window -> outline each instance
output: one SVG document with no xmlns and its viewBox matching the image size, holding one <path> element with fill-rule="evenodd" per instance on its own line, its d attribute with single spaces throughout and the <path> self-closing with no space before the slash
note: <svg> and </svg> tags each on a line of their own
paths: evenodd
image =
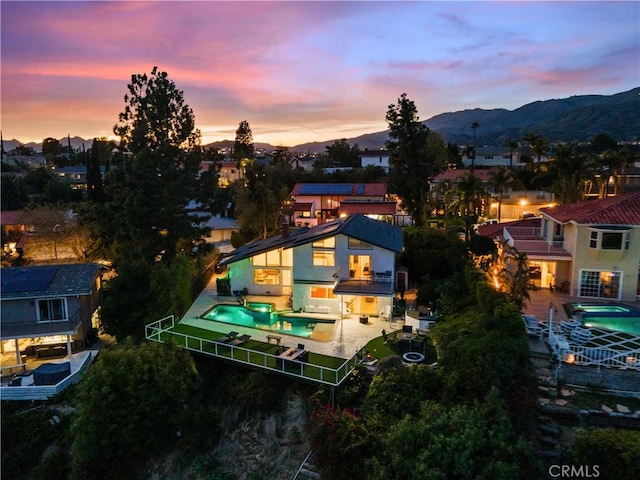
<svg viewBox="0 0 640 480">
<path fill-rule="evenodd" d="M 273 250 L 253 256 L 251 260 L 254 266 L 269 266 L 276 267 L 282 265 L 281 258 L 281 249 Z"/>
<path fill-rule="evenodd" d="M 37 300 L 38 316 L 38 322 L 48 322 L 66 320 L 67 316 L 66 299 L 46 299 L 46 300 Z"/>
<path fill-rule="evenodd" d="M 331 238 L 327 238 L 320 240 L 316 241 L 312 243 L 312 247 L 317 248 L 329 248 L 334 249 L 335 247 L 335 237 L 329 237 Z"/>
<path fill-rule="evenodd" d="M 604 250 L 628 250 L 630 243 L 630 235 L 631 231 L 628 227 L 609 226 L 590 228 L 589 245 L 590 248 Z"/>
<path fill-rule="evenodd" d="M 618 299 L 620 294 L 621 276 L 621 272 L 613 271 L 582 270 L 580 276 L 580 286 L 579 293 L 582 297 L 605 298 L 609 298 Z"/>
<path fill-rule="evenodd" d="M 280 285 L 280 269 L 269 269 L 255 268 L 254 271 L 254 283 L 262 285 Z"/>
<path fill-rule="evenodd" d="M 493 154 L 486 154 L 485 153 L 484 158 L 487 160 L 493 160 Z"/>
<path fill-rule="evenodd" d="M 371 249 L 374 247 L 369 243 L 365 242 L 355 238 L 349 237 L 348 242 L 348 248 L 351 249 Z"/>
<path fill-rule="evenodd" d="M 322 287 L 311 287 L 310 292 L 310 297 L 313 298 L 334 299 L 338 296 L 334 294 L 332 288 Z"/>
<path fill-rule="evenodd" d="M 335 252 L 330 251 L 313 250 L 313 266 L 335 266 Z"/>
</svg>

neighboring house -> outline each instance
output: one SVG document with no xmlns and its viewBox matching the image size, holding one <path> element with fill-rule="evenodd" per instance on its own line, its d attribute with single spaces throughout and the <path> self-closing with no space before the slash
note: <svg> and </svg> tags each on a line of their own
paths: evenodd
<svg viewBox="0 0 640 480">
<path fill-rule="evenodd" d="M 390 314 L 394 297 L 395 257 L 402 249 L 402 229 L 358 214 L 344 218 L 340 218 L 309 229 L 304 228 L 288 230 L 285 226 L 283 235 L 276 236 L 242 246 L 223 258 L 220 265 L 228 265 L 231 290 L 238 291 L 245 290 L 252 295 L 291 295 L 293 309 L 319 313 L 348 314 Z"/>
<path fill-rule="evenodd" d="M 474 167 L 499 166 L 504 166 L 509 168 L 518 169 L 523 168 L 525 164 L 521 162 L 521 155 L 519 150 L 511 150 L 506 147 L 477 147 L 476 152 L 475 159 L 471 158 L 466 151 L 462 152 L 461 160 L 464 167 L 469 167 L 473 165 Z M 546 161 L 546 157 L 542 157 L 542 161 Z"/>
<path fill-rule="evenodd" d="M 365 150 L 361 151 L 359 155 L 361 162 L 361 167 L 365 168 L 368 166 L 375 166 L 383 168 L 385 172 L 389 172 L 389 154 L 387 150 L 383 149 L 377 150 Z"/>
<path fill-rule="evenodd" d="M 557 288 L 578 297 L 627 301 L 637 301 L 640 297 L 640 192 L 632 192 L 618 196 L 540 209 L 542 218 L 519 222 L 481 227 L 478 233 L 492 236 L 498 240 L 503 240 L 527 254 L 530 271 L 534 274 L 533 280 L 538 286 Z"/>
<path fill-rule="evenodd" d="M 1 308 L 0 319 L 0 338 L 3 354 L 14 353 L 17 365 L 22 363 L 21 355 L 40 357 L 57 356 L 65 356 L 84 349 L 92 328 L 98 327 L 102 282 L 101 276 L 102 266 L 90 263 L 3 268 L 0 270 L 2 289 L 0 293 Z"/>
<path fill-rule="evenodd" d="M 541 208 L 554 205 L 555 198 L 554 194 L 540 190 L 522 191 L 508 188 L 502 195 L 500 211 L 500 222 L 514 221 L 528 214 L 539 215 Z M 430 190 L 436 193 L 438 202 L 442 202 L 442 196 L 440 192 L 440 185 L 445 182 L 449 182 L 454 187 L 466 174 L 471 173 L 480 180 L 487 192 L 487 197 L 484 202 L 484 218 L 498 218 L 498 194 L 490 184 L 492 169 L 488 168 L 465 169 L 449 169 L 439 174 L 430 180 Z"/>
<path fill-rule="evenodd" d="M 24 224 L 22 219 L 23 211 L 2 211 L 0 215 L 0 221 L 2 232 L 2 243 L 3 255 L 12 255 L 17 253 L 18 245 L 23 236 L 28 230 L 28 226 Z"/>
<path fill-rule="evenodd" d="M 223 161 L 220 165 L 218 173 L 218 187 L 228 187 L 233 183 L 241 178 L 241 169 L 237 166 L 235 162 L 227 161 Z"/>
<path fill-rule="evenodd" d="M 67 166 L 65 167 L 55 167 L 52 171 L 53 175 L 60 180 L 70 185 L 72 189 L 87 190 L 87 166 Z M 103 179 L 106 171 L 105 166 L 100 166 L 100 174 Z"/>
<path fill-rule="evenodd" d="M 291 215 L 291 224 L 297 226 L 312 226 L 331 221 L 339 216 L 360 213 L 367 215 L 393 217 L 397 210 L 397 201 L 387 201 L 386 184 L 382 183 L 297 183 L 290 194 L 294 200 Z"/>
<path fill-rule="evenodd" d="M 240 227 L 235 219 L 221 216 L 219 215 L 212 216 L 205 212 L 195 212 L 196 215 L 203 214 L 202 218 L 203 220 L 198 226 L 210 229 L 210 233 L 202 238 L 206 243 L 217 244 L 217 243 L 230 241 L 233 232 L 240 232 Z"/>
</svg>

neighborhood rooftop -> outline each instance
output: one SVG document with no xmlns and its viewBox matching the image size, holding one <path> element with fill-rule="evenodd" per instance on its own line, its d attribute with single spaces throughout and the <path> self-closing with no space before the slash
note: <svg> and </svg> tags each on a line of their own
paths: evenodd
<svg viewBox="0 0 640 480">
<path fill-rule="evenodd" d="M 582 224 L 636 225 L 640 224 L 640 192 L 633 192 L 616 196 L 582 202 L 572 203 L 561 205 L 555 207 L 541 208 L 540 211 L 546 215 L 561 223 L 574 222 Z"/>
<path fill-rule="evenodd" d="M 2 268 L 0 272 L 2 288 L 0 295 L 2 299 L 42 297 L 47 296 L 85 295 L 91 292 L 92 284 L 101 266 L 93 263 L 85 264 L 50 265 L 21 267 Z"/>
</svg>

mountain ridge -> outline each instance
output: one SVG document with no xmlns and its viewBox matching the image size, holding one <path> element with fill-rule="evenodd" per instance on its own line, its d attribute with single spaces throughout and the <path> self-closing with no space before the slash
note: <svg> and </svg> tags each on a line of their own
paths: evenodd
<svg viewBox="0 0 640 480">
<path fill-rule="evenodd" d="M 476 108 L 438 114 L 422 122 L 432 130 L 442 134 L 445 141 L 462 145 L 472 144 L 474 135 L 471 125 L 475 121 L 479 124 L 475 132 L 477 145 L 502 146 L 509 140 L 519 141 L 528 132 L 536 131 L 550 142 L 589 141 L 600 133 L 607 133 L 619 141 L 640 141 L 640 86 L 630 90 L 610 95 L 576 95 L 565 98 L 534 101 L 512 110 L 502 108 L 490 109 Z M 362 149 L 378 149 L 384 147 L 388 137 L 388 129 L 347 139 L 348 144 L 356 144 Z M 310 142 L 288 147 L 291 152 L 320 153 L 341 138 L 331 140 Z M 15 148 L 18 144 L 40 150 L 42 145 L 34 142 L 24 144 L 15 139 L 4 141 L 5 151 Z M 75 136 L 70 139 L 73 148 L 89 148 L 92 141 Z M 207 144 L 205 147 L 233 146 L 234 140 L 222 140 Z M 254 147 L 270 150 L 280 148 L 267 143 L 255 142 Z M 66 145 L 68 137 L 62 137 L 60 143 Z"/>
</svg>

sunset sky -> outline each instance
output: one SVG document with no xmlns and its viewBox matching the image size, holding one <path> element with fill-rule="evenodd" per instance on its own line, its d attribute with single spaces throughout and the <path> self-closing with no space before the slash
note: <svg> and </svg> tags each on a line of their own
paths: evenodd
<svg viewBox="0 0 640 480">
<path fill-rule="evenodd" d="M 233 138 L 241 120 L 249 121 L 255 141 L 287 146 L 351 137 L 386 130 L 385 113 L 404 91 L 415 102 L 421 120 L 441 113 L 476 108 L 516 108 L 533 101 L 587 94 L 611 95 L 640 86 L 640 2 L 618 2 L 495 2 L 489 1 L 449 2 L 229 2 L 195 1 L 16 2 L 3 0 L 0 4 L 1 26 L 1 126 L 4 139 L 41 142 L 46 137 L 80 136 L 88 139 L 98 136 L 111 137 L 132 74 L 150 72 L 154 65 L 167 72 L 193 110 L 204 143 Z"/>
</svg>

